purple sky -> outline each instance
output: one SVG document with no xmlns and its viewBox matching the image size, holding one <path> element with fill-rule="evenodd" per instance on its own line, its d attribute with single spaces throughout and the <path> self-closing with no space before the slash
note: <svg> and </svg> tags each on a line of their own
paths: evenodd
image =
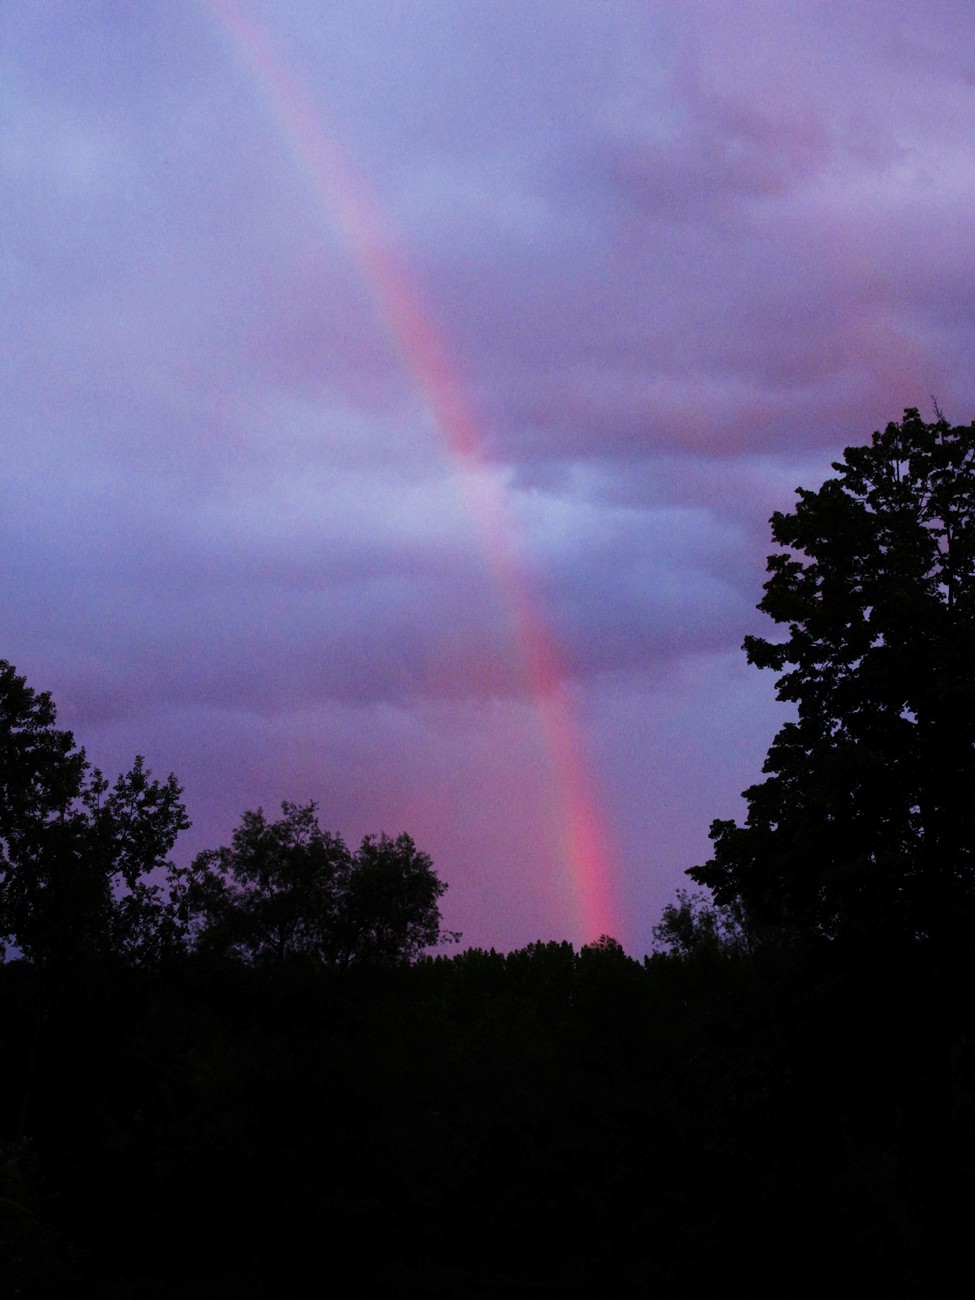
<svg viewBox="0 0 975 1300">
<path fill-rule="evenodd" d="M 560 643 L 594 786 L 611 831 L 621 941 L 639 955 L 687 867 L 705 859 L 711 818 L 737 815 L 781 716 L 769 677 L 744 665 L 742 635 L 765 629 L 758 613 L 771 512 L 826 476 L 830 460 L 912 404 L 967 422 L 975 413 L 975 12 L 959 0 L 820 3 L 615 0 L 240 0 L 329 125 L 375 199 L 480 420 L 483 473 L 503 498 L 542 622 Z M 178 854 L 225 842 L 244 808 L 316 797 L 325 825 L 355 841 L 366 831 L 410 832 L 450 884 L 444 918 L 472 944 L 510 948 L 543 937 L 590 941 L 562 856 L 550 758 L 485 536 L 472 521 L 457 470 L 341 230 L 320 202 L 303 156 L 211 0 L 63 3 L 7 0 L 0 16 L 0 250 L 4 273 L 2 655 L 57 700 L 62 721 L 112 775 L 142 751 L 157 774 L 177 772 L 194 822 Z"/>
</svg>

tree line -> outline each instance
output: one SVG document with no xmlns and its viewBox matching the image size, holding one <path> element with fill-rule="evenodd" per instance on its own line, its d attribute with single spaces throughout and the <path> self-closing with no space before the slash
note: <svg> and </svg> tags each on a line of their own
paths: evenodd
<svg viewBox="0 0 975 1300">
<path fill-rule="evenodd" d="M 179 833 L 189 826 L 180 786 L 172 773 L 163 781 L 154 779 L 140 756 L 112 786 L 75 743 L 72 733 L 56 727 L 56 709 L 49 693 L 34 691 L 7 661 L 0 661 L 0 954 L 10 946 L 25 959 L 45 969 L 71 969 L 86 961 L 110 959 L 127 966 L 145 965 L 197 949 L 259 963 L 301 958 L 329 964 L 411 961 L 425 948 L 460 937 L 442 929 L 439 902 L 447 887 L 407 834 L 367 836 L 356 851 L 319 825 L 316 802 L 282 804 L 280 819 L 270 821 L 262 809 L 245 812 L 229 846 L 199 853 L 187 868 L 176 866 L 169 857 Z"/>
</svg>

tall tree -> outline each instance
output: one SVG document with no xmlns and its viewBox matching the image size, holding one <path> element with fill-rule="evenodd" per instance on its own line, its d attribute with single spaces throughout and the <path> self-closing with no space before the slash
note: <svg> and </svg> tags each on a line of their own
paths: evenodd
<svg viewBox="0 0 975 1300">
<path fill-rule="evenodd" d="M 956 942 L 975 912 L 975 552 L 975 425 L 952 427 L 942 416 L 928 424 L 911 408 L 863 447 L 848 448 L 833 477 L 816 490 L 799 489 L 796 510 L 772 515 L 772 537 L 783 550 L 770 556 L 761 610 L 787 630 L 782 640 L 747 637 L 743 646 L 751 663 L 780 672 L 777 697 L 797 710 L 775 737 L 763 767 L 767 778 L 744 792 L 749 809 L 743 826 L 727 819 L 711 825 L 714 857 L 687 874 L 713 890 L 717 903 L 739 905 L 752 927 L 798 929 L 832 938 L 844 936 L 912 944 Z"/>
<path fill-rule="evenodd" d="M 320 828 L 314 802 L 305 805 L 283 802 L 281 819 L 271 822 L 261 808 L 244 813 L 229 845 L 199 853 L 188 868 L 175 871 L 173 877 L 182 912 L 190 923 L 200 949 L 234 954 L 248 960 L 280 962 L 296 954 L 317 957 L 331 957 L 340 900 L 346 889 L 352 858 L 342 839 Z"/>
<path fill-rule="evenodd" d="M 133 962 L 147 959 L 180 939 L 174 917 L 153 874 L 160 872 L 180 830 L 188 826 L 179 786 L 172 774 L 163 782 L 152 779 L 141 758 L 112 787 L 75 744 L 72 733 L 56 727 L 56 709 L 49 693 L 34 691 L 8 662 L 0 660 L 0 955 L 10 943 L 35 964 L 68 966 L 83 957 L 112 954 Z"/>
<path fill-rule="evenodd" d="M 340 913 L 340 948 L 337 955 L 342 962 L 357 960 L 385 964 L 415 959 L 427 947 L 460 937 L 442 930 L 439 901 L 448 886 L 436 876 L 430 857 L 418 849 L 409 834 L 402 834 L 393 839 L 384 834 L 378 837 L 366 836 L 354 857 Z"/>
</svg>

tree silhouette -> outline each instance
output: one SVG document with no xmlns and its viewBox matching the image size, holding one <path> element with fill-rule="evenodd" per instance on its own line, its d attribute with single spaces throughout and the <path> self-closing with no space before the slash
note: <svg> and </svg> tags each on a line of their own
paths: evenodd
<svg viewBox="0 0 975 1300">
<path fill-rule="evenodd" d="M 746 946 L 746 937 L 735 908 L 731 906 L 717 907 L 707 899 L 702 891 L 690 892 L 684 889 L 678 889 L 675 901 L 665 906 L 659 923 L 652 928 L 656 951 L 679 957 L 687 957 L 695 954 L 710 953 L 716 956 L 727 955 L 743 950 Z"/>
<path fill-rule="evenodd" d="M 357 852 L 350 852 L 343 840 L 319 827 L 316 802 L 301 805 L 285 801 L 280 819 L 271 823 L 262 809 L 245 813 L 228 846 L 198 854 L 189 868 L 173 871 L 172 879 L 179 909 L 193 929 L 199 949 L 233 955 L 253 963 L 280 963 L 297 955 L 328 966 L 355 963 L 391 964 L 415 958 L 424 948 L 459 936 L 442 930 L 438 903 L 447 886 L 436 877 L 430 858 L 418 850 L 410 837 L 366 836 Z"/>
<path fill-rule="evenodd" d="M 394 839 L 384 835 L 366 836 L 353 859 L 339 916 L 340 947 L 336 955 L 342 962 L 363 960 L 384 965 L 414 959 L 427 947 L 459 940 L 459 934 L 442 930 L 439 901 L 448 887 L 436 876 L 430 857 L 418 849 L 409 834 L 401 834 Z"/>
<path fill-rule="evenodd" d="M 56 728 L 56 709 L 48 692 L 35 692 L 7 661 L 0 661 L 0 945 L 12 944 L 36 964 L 68 967 L 79 960 L 111 953 L 133 962 L 148 959 L 179 940 L 173 916 L 152 876 L 162 868 L 180 830 L 188 826 L 179 786 L 172 774 L 163 783 L 152 779 L 140 756 L 112 787 L 76 746 L 71 732 Z"/>
<path fill-rule="evenodd" d="M 763 769 L 768 778 L 745 791 L 749 811 L 744 825 L 718 820 L 711 827 L 714 857 L 687 874 L 712 889 L 718 904 L 740 906 L 750 927 L 921 945 L 956 945 L 969 928 L 975 897 L 975 801 L 972 796 L 975 761 L 975 425 L 952 427 L 940 416 L 928 424 L 911 408 L 864 447 L 848 448 L 833 477 L 815 491 L 799 489 L 796 509 L 771 517 L 773 540 L 785 549 L 769 557 L 762 611 L 788 630 L 782 641 L 747 636 L 744 645 L 750 663 L 780 672 L 777 698 L 796 705 L 796 716 L 775 736 Z"/>
</svg>

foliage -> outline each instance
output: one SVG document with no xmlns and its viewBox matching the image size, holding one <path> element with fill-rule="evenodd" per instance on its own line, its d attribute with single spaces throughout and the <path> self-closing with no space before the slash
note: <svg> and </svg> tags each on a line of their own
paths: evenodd
<svg viewBox="0 0 975 1300">
<path fill-rule="evenodd" d="M 233 954 L 252 962 L 282 962 L 297 955 L 328 966 L 355 963 L 390 964 L 414 959 L 424 948 L 460 937 L 442 930 L 438 903 L 446 889 L 433 870 L 431 861 L 405 833 L 397 838 L 366 836 L 357 852 L 351 852 L 341 838 L 319 827 L 316 803 L 282 803 L 282 818 L 271 823 L 262 809 L 245 812 L 229 846 L 201 852 L 187 869 L 173 871 L 172 880 L 180 912 L 190 923 L 200 950 Z"/>
<path fill-rule="evenodd" d="M 975 425 L 952 427 L 941 417 L 929 424 L 912 408 L 864 447 L 848 448 L 833 477 L 816 490 L 799 489 L 796 510 L 771 517 L 773 540 L 785 549 L 769 557 L 762 611 L 788 631 L 781 641 L 747 637 L 744 646 L 750 663 L 779 672 L 778 698 L 796 706 L 796 716 L 775 736 L 764 766 L 767 779 L 745 791 L 749 811 L 743 826 L 729 820 L 713 823 L 714 858 L 687 873 L 712 890 L 719 904 L 740 904 L 752 929 L 911 944 L 957 939 L 969 925 L 975 893 L 975 802 L 971 798 L 975 759 Z"/>
<path fill-rule="evenodd" d="M 345 895 L 339 909 L 342 944 L 338 956 L 341 962 L 361 960 L 382 964 L 414 959 L 426 948 L 442 942 L 457 942 L 459 933 L 442 931 L 438 902 L 448 887 L 435 874 L 430 857 L 417 849 L 411 837 L 405 833 L 392 840 L 384 834 L 378 837 L 367 835 L 353 858 Z"/>
<path fill-rule="evenodd" d="M 683 957 L 708 953 L 715 955 L 726 955 L 742 950 L 747 942 L 743 928 L 734 908 L 730 906 L 717 906 L 708 900 L 702 891 L 678 889 L 676 901 L 665 906 L 660 922 L 652 928 L 656 951 Z"/>
<path fill-rule="evenodd" d="M 334 933 L 337 903 L 350 869 L 349 853 L 342 840 L 319 829 L 314 804 L 302 806 L 285 802 L 281 820 L 270 823 L 261 809 L 245 812 L 233 835 L 231 845 L 199 853 L 189 868 L 173 871 L 174 884 L 182 913 L 191 918 L 196 939 L 203 949 L 246 952 L 252 957 L 272 957 L 279 960 L 292 953 L 318 953 Z"/>
<path fill-rule="evenodd" d="M 36 1153 L 23 1140 L 0 1145 L 0 1293 L 10 1296 L 57 1295 L 68 1282 L 63 1250 L 55 1232 L 37 1213 L 38 1190 L 37 1186 Z"/>
<path fill-rule="evenodd" d="M 140 756 L 112 787 L 76 746 L 71 732 L 56 728 L 56 709 L 48 693 L 34 691 L 9 663 L 0 660 L 0 939 L 36 963 L 69 965 L 81 958 L 112 953 L 129 961 L 144 961 L 179 942 L 178 928 L 152 875 L 161 870 L 180 830 L 188 826 L 179 786 L 172 774 L 163 782 L 152 779 Z"/>
</svg>

